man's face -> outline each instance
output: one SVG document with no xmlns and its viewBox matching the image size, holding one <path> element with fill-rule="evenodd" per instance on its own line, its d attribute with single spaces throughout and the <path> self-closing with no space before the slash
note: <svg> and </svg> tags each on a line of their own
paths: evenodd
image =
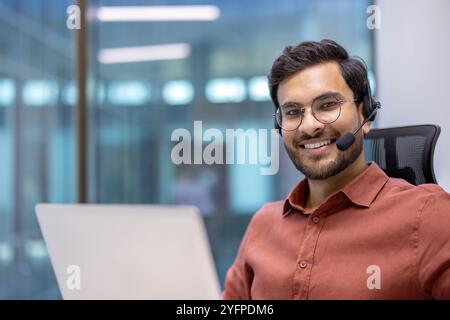
<svg viewBox="0 0 450 320">
<path fill-rule="evenodd" d="M 328 62 L 309 67 L 297 73 L 281 82 L 278 89 L 278 100 L 281 108 L 287 104 L 296 103 L 299 107 L 306 107 L 301 124 L 297 130 L 291 131 L 282 130 L 285 147 L 290 157 L 297 169 L 310 179 L 326 179 L 339 173 L 353 163 L 361 154 L 363 150 L 363 134 L 359 132 L 353 145 L 344 151 L 337 150 L 336 140 L 348 132 L 354 132 L 363 120 L 362 102 L 356 109 L 354 102 L 346 102 L 342 104 L 339 118 L 331 124 L 324 124 L 316 120 L 311 113 L 311 105 L 314 100 L 326 93 L 334 93 L 339 100 L 354 100 L 353 92 L 346 83 L 340 72 L 339 66 L 333 62 Z M 331 140 L 331 144 L 311 149 L 311 144 L 319 143 L 326 140 Z M 369 123 L 363 127 L 364 134 L 369 131 Z"/>
</svg>

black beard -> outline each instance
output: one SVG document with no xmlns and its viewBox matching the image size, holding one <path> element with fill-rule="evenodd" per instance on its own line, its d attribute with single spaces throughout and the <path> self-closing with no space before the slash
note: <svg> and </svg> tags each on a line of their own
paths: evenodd
<svg viewBox="0 0 450 320">
<path fill-rule="evenodd" d="M 337 158 L 333 161 L 325 166 L 319 166 L 314 164 L 310 165 L 306 165 L 299 157 L 296 149 L 292 150 L 285 144 L 285 148 L 291 160 L 297 169 L 304 174 L 307 178 L 315 180 L 320 180 L 329 178 L 336 175 L 348 167 L 353 164 L 363 151 L 363 135 L 359 134 L 356 138 L 355 143 L 348 149 L 344 151 L 339 151 Z M 320 157 L 315 158 L 317 159 L 311 158 L 313 162 L 320 159 Z"/>
</svg>

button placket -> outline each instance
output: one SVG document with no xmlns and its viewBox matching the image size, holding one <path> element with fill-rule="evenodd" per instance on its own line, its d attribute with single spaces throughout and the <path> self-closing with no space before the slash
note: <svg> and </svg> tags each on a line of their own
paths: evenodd
<svg viewBox="0 0 450 320">
<path fill-rule="evenodd" d="M 319 214 L 323 211 L 314 211 L 309 218 L 305 231 L 305 237 L 298 254 L 297 267 L 297 271 L 294 277 L 293 292 L 293 299 L 307 299 L 309 292 L 309 287 L 311 279 L 312 262 L 314 259 L 315 249 L 318 241 L 319 235 L 322 229 L 324 216 L 319 217 Z"/>
</svg>

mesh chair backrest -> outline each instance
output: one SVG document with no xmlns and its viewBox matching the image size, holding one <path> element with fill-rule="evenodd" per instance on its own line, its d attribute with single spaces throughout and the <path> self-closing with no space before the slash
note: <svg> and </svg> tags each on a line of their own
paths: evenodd
<svg viewBox="0 0 450 320">
<path fill-rule="evenodd" d="M 434 173 L 433 164 L 433 156 L 436 142 L 440 133 L 440 127 L 436 125 L 416 125 L 401 127 L 376 129 L 372 129 L 365 138 L 365 155 L 367 160 L 374 161 L 385 171 L 388 176 L 393 177 L 402 178 L 415 185 L 426 183 L 437 183 Z"/>
</svg>

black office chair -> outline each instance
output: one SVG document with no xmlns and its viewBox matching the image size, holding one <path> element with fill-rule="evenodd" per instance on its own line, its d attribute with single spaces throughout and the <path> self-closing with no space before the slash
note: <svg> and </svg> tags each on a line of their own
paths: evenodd
<svg viewBox="0 0 450 320">
<path fill-rule="evenodd" d="M 438 125 L 416 125 L 400 127 L 375 129 L 370 130 L 369 134 L 365 136 L 365 151 L 366 159 L 370 161 L 375 161 L 385 172 L 388 176 L 393 177 L 402 178 L 415 185 L 426 183 L 437 183 L 434 172 L 433 165 L 433 158 L 435 146 L 441 130 Z"/>
</svg>

